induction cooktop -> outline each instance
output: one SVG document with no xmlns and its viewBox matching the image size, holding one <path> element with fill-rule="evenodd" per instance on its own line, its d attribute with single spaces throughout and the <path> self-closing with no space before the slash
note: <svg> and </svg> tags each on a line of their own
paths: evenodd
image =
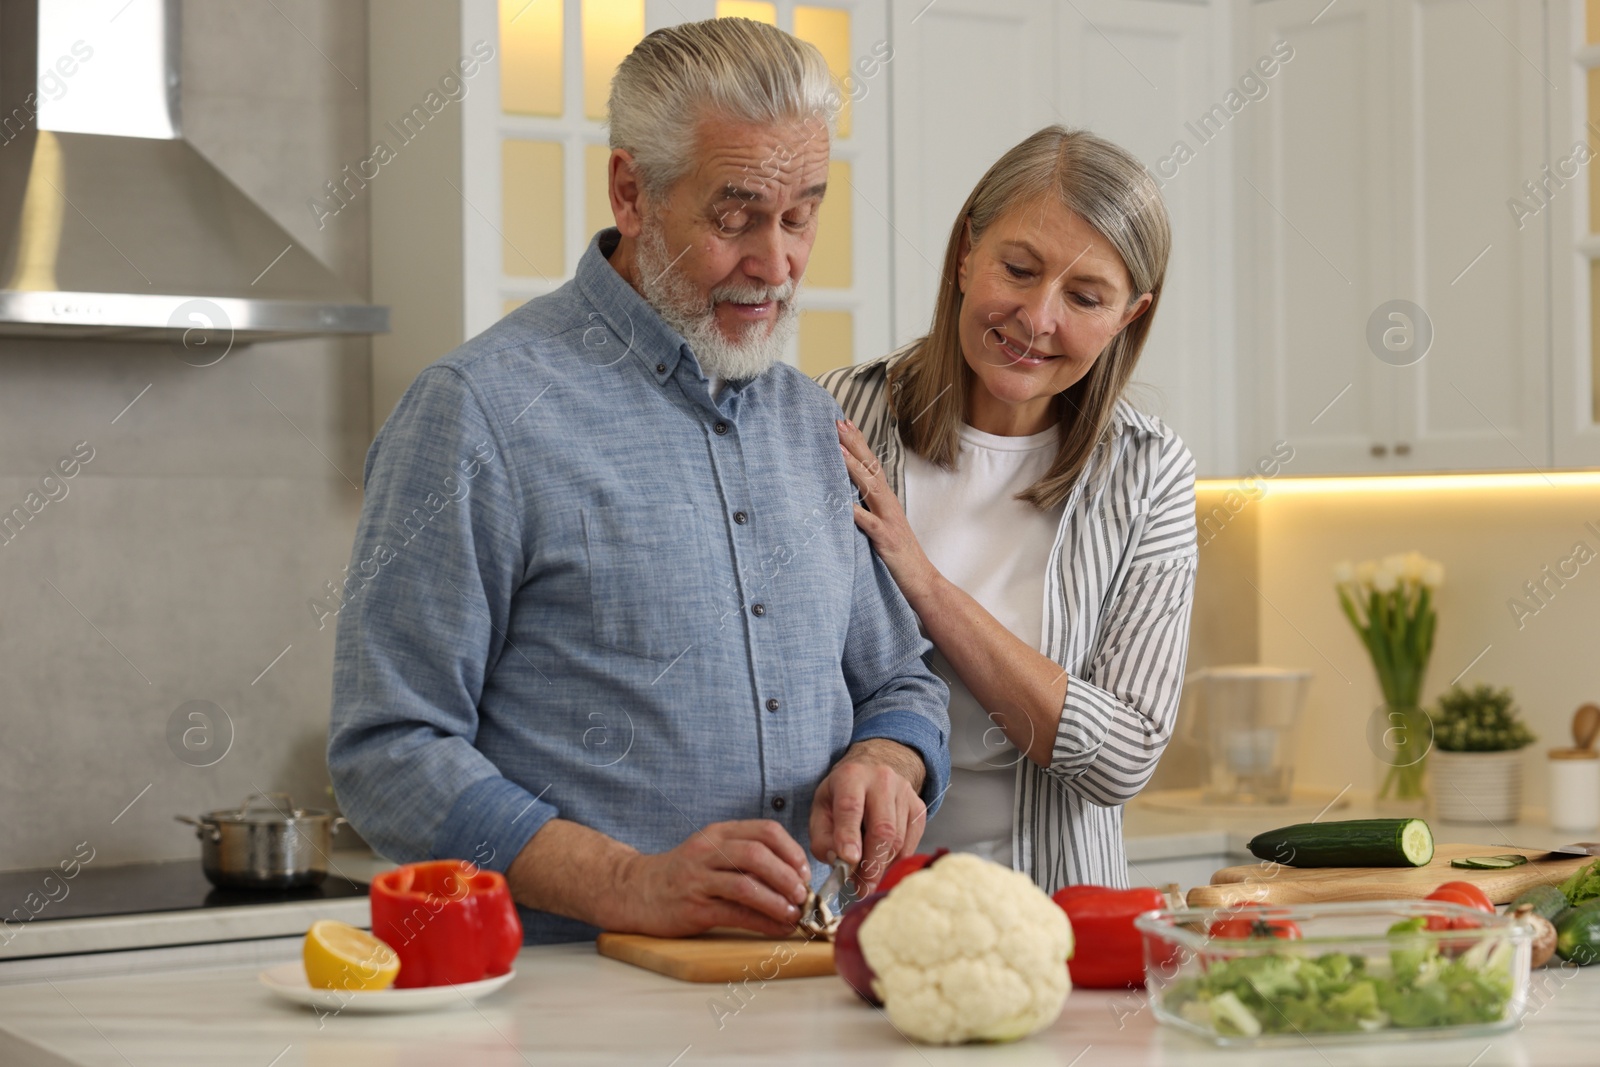
<svg viewBox="0 0 1600 1067">
<path fill-rule="evenodd" d="M 368 896 L 368 884 L 351 880 L 331 872 L 319 886 L 292 890 L 245 890 L 216 888 L 206 879 L 199 859 L 103 866 L 82 866 L 70 880 L 57 868 L 0 872 L 0 919 L 36 922 L 285 903 L 302 903 Z"/>
</svg>

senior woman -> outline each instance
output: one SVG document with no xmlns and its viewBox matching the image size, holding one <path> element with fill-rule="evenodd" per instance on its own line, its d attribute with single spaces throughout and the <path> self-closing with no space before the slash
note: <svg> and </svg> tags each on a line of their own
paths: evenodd
<svg viewBox="0 0 1600 1067">
<path fill-rule="evenodd" d="M 1122 399 L 1158 305 L 1171 240 L 1165 209 L 1151 178 L 1128 152 L 1089 133 L 1052 125 L 1002 155 L 974 188 L 951 231 L 931 332 L 888 356 L 821 377 L 847 416 L 838 426 L 847 468 L 862 498 L 854 516 L 919 617 L 950 690 L 952 783 L 921 844 L 974 852 L 1022 870 L 1048 891 L 1074 883 L 1128 884 L 1120 809 L 1146 783 L 1170 737 L 1183 679 L 1196 564 L 1194 462 L 1172 430 Z"/>
</svg>

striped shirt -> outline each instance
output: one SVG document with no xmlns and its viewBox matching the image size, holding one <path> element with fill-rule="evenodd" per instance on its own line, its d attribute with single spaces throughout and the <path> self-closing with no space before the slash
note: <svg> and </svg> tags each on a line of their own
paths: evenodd
<svg viewBox="0 0 1600 1067">
<path fill-rule="evenodd" d="M 1119 399 L 1107 431 L 1065 503 L 1045 576 L 1042 652 L 1068 671 L 1069 681 L 1049 768 L 1018 760 L 1013 817 L 1013 864 L 1049 893 L 1066 884 L 1128 885 L 1121 809 L 1149 779 L 1172 734 L 1183 680 L 1197 558 L 1193 458 L 1178 436 L 1157 419 Z M 888 484 L 904 502 L 902 442 L 887 403 L 888 370 L 910 350 L 908 346 L 872 362 L 827 372 L 819 380 L 868 440 L 884 468 Z"/>
</svg>

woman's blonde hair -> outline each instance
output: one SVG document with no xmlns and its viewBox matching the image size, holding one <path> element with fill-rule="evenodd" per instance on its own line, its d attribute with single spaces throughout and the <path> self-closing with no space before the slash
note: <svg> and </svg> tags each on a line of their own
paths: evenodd
<svg viewBox="0 0 1600 1067">
<path fill-rule="evenodd" d="M 892 371 L 891 403 L 904 444 L 929 462 L 952 470 L 959 452 L 959 427 L 964 423 L 973 375 L 963 355 L 958 325 L 964 298 L 958 280 L 964 235 L 972 249 L 995 220 L 1012 209 L 1053 201 L 1085 219 L 1119 254 L 1132 281 L 1131 302 L 1148 292 L 1152 300 L 1143 313 L 1118 332 L 1082 379 L 1055 397 L 1054 408 L 1061 430 L 1058 452 L 1048 472 L 1018 497 L 1045 511 L 1062 503 L 1083 473 L 1140 356 L 1158 305 L 1170 248 L 1170 226 L 1159 190 L 1142 165 L 1126 150 L 1089 132 L 1051 125 L 1028 137 L 996 160 L 972 191 L 951 229 L 931 330 Z"/>
</svg>

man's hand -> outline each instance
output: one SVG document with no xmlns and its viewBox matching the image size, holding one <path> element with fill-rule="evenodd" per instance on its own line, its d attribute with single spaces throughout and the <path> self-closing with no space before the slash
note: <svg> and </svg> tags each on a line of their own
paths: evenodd
<svg viewBox="0 0 1600 1067">
<path fill-rule="evenodd" d="M 629 917 L 619 929 L 665 937 L 694 935 L 718 925 L 745 928 L 770 937 L 786 937 L 793 932 L 807 896 L 811 871 L 802 848 L 776 821 L 746 820 L 710 824 L 667 853 L 635 856 L 622 872 L 617 893 Z"/>
<path fill-rule="evenodd" d="M 926 771 L 920 756 L 913 750 L 888 739 L 870 739 L 853 745 L 818 787 L 811 812 L 809 827 L 813 855 L 825 861 L 831 852 L 855 867 L 861 897 L 871 892 L 897 855 L 913 852 L 925 829 L 926 807 L 918 794 Z"/>
<path fill-rule="evenodd" d="M 803 849 L 778 823 L 768 820 L 731 821 L 708 825 L 668 852 L 646 855 L 591 828 L 558 817 L 548 822 L 530 840 L 506 871 L 516 901 L 524 906 L 575 918 L 606 930 L 664 936 L 683 936 L 701 933 L 716 925 L 746 928 L 771 937 L 786 937 L 794 931 L 811 875 Z"/>
</svg>

